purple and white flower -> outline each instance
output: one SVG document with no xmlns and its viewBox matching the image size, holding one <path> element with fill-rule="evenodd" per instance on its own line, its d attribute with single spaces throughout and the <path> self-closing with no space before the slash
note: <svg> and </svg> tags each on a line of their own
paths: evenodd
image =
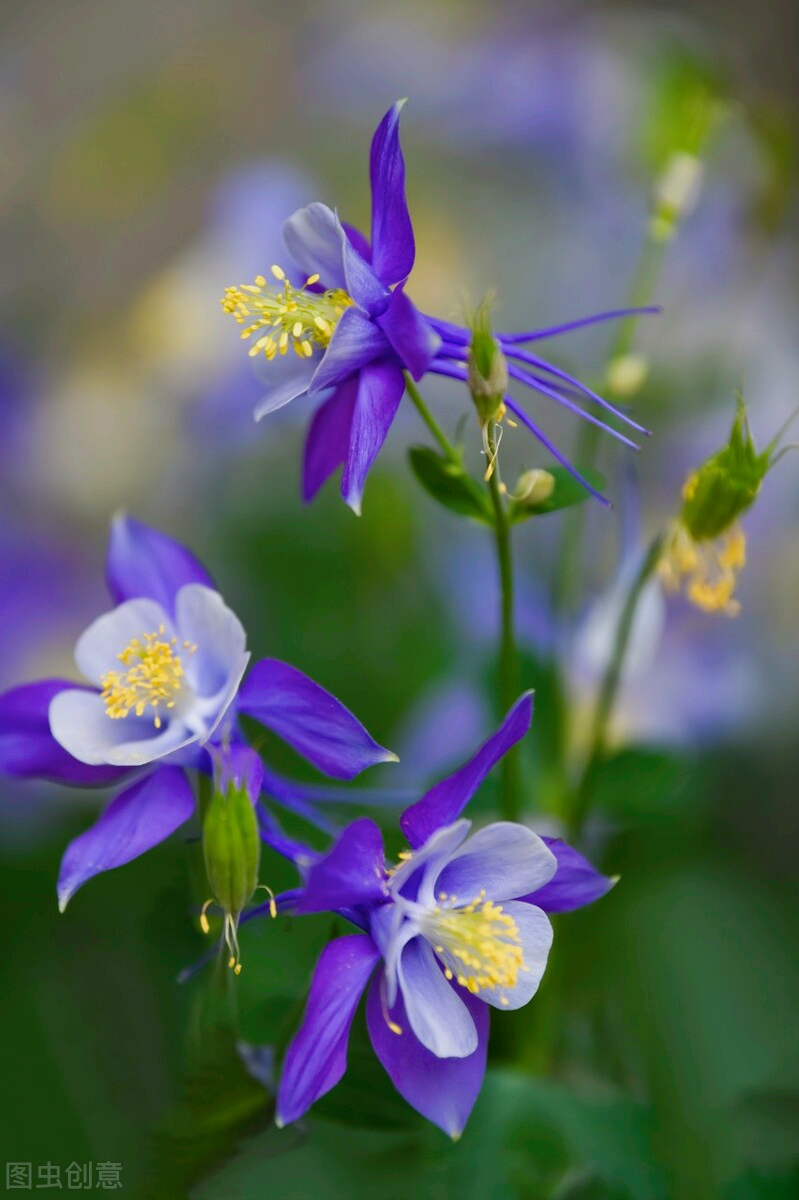
<svg viewBox="0 0 799 1200">
<path fill-rule="evenodd" d="M 316 967 L 303 1021 L 286 1053 L 278 1092 L 276 1120 L 280 1126 L 298 1119 L 345 1074 L 349 1030 L 360 999 L 368 984 L 366 1019 L 373 1048 L 398 1091 L 414 1108 L 453 1137 L 459 1137 L 481 1087 L 486 1061 L 490 1008 L 519 1008 L 534 996 L 545 969 L 553 934 L 547 912 L 571 910 L 596 900 L 610 889 L 612 881 L 598 873 L 579 853 L 558 840 L 543 839 L 523 825 L 501 821 L 474 832 L 461 813 L 491 769 L 527 731 L 533 714 L 530 693 L 519 700 L 503 723 L 466 764 L 439 783 L 403 813 L 400 824 L 411 848 L 396 866 L 386 867 L 381 830 L 366 817 L 346 828 L 330 851 L 307 868 L 305 883 L 292 907 L 300 914 L 334 910 L 348 918 L 361 932 L 337 938 L 324 949 Z"/>
<path fill-rule="evenodd" d="M 336 212 L 319 202 L 297 211 L 284 225 L 285 246 L 304 279 L 298 287 L 280 266 L 272 266 L 273 281 L 259 274 L 253 284 L 228 288 L 221 303 L 242 327 L 242 337 L 252 339 L 250 354 L 265 365 L 264 378 L 271 386 L 254 412 L 258 419 L 303 395 L 323 399 L 313 417 L 306 440 L 303 479 L 303 498 L 310 500 L 333 471 L 343 464 L 342 497 L 359 513 L 365 481 L 392 424 L 404 390 L 404 370 L 417 380 L 430 373 L 466 381 L 471 332 L 466 328 L 422 314 L 406 295 L 405 285 L 415 260 L 414 234 L 405 194 L 405 166 L 399 138 L 401 100 L 386 113 L 374 134 L 370 155 L 372 202 L 371 239 L 340 220 Z M 629 315 L 631 310 L 617 310 L 535 331 L 496 335 L 512 379 L 553 400 L 631 446 L 630 440 L 580 406 L 575 399 L 590 400 L 639 432 L 644 429 L 576 379 L 525 348 L 525 344 L 597 322 Z M 504 405 L 590 491 L 598 495 L 511 395 L 504 395 Z"/>
<path fill-rule="evenodd" d="M 186 548 L 165 535 L 123 514 L 112 522 L 106 569 L 108 586 L 116 606 L 93 622 L 79 639 L 74 657 L 87 685 L 54 678 L 23 685 L 0 695 L 0 769 L 19 777 L 47 778 L 70 786 L 100 786 L 127 781 L 96 823 L 68 846 L 61 865 L 57 894 L 62 912 L 74 892 L 97 873 L 127 863 L 166 838 L 194 814 L 194 797 L 186 768 L 212 774 L 216 757 L 242 741 L 236 718 L 245 713 L 270 729 L 324 774 L 349 781 L 370 765 L 395 759 L 336 698 L 297 669 L 276 659 L 261 659 L 245 674 L 250 658 L 242 625 L 225 603 L 206 570 Z M 293 785 L 268 771 L 263 778 L 267 794 L 277 787 L 284 807 L 292 805 Z M 298 806 L 303 809 L 306 786 L 298 787 Z"/>
</svg>

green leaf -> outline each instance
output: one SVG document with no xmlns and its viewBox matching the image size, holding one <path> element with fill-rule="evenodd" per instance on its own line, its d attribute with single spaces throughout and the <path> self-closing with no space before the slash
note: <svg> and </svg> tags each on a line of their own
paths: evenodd
<svg viewBox="0 0 799 1200">
<path fill-rule="evenodd" d="M 540 516 L 582 503 L 590 497 L 590 493 L 563 467 L 545 468 L 555 481 L 555 486 L 549 497 L 537 504 L 532 504 L 522 501 L 512 501 L 509 511 L 509 517 L 512 523 L 518 523 L 534 516 Z M 601 473 L 592 469 L 585 469 L 581 471 L 590 484 L 600 490 L 604 489 L 606 480 Z"/>
<path fill-rule="evenodd" d="M 463 467 L 451 462 L 428 447 L 416 446 L 409 450 L 410 463 L 417 480 L 433 499 L 449 510 L 490 526 L 494 524 L 493 511 L 486 491 Z"/>
</svg>

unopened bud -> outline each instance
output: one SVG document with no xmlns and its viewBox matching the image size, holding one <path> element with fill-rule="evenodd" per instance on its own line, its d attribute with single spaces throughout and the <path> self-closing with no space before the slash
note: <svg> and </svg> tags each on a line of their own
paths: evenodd
<svg viewBox="0 0 799 1200">
<path fill-rule="evenodd" d="M 770 448 L 758 455 L 749 429 L 744 404 L 740 403 L 732 427 L 727 445 L 710 457 L 687 479 L 683 489 L 683 505 L 679 520 L 693 538 L 698 541 L 715 538 L 728 529 L 739 516 L 749 508 L 755 499 L 770 465 L 771 457 Z"/>
<path fill-rule="evenodd" d="M 660 240 L 667 240 L 679 222 L 691 214 L 695 208 L 700 197 L 704 170 L 702 162 L 696 155 L 684 152 L 677 152 L 672 155 L 655 185 L 654 194 L 653 236 Z"/>
<path fill-rule="evenodd" d="M 507 363 L 501 347 L 491 331 L 487 308 L 484 304 L 475 317 L 468 361 L 468 385 L 478 411 L 478 415 L 482 424 L 499 418 L 502 412 L 504 398 L 508 385 L 508 372 Z"/>
<path fill-rule="evenodd" d="M 533 469 L 523 472 L 520 476 L 511 498 L 517 503 L 529 507 L 535 507 L 543 503 L 550 498 L 555 488 L 555 477 L 549 472 L 542 469 Z"/>
<path fill-rule="evenodd" d="M 224 934 L 230 956 L 228 965 L 238 973 L 241 969 L 237 933 L 239 916 L 251 899 L 257 887 L 260 861 L 260 835 L 254 806 L 260 792 L 263 770 L 259 757 L 247 747 L 237 746 L 223 751 L 217 759 L 214 790 L 203 817 L 203 850 L 207 877 L 214 898 L 204 906 L 201 922 L 205 931 L 209 928 L 204 910 L 215 900 L 226 915 Z"/>
<path fill-rule="evenodd" d="M 607 368 L 607 386 L 614 396 L 621 399 L 629 399 L 637 394 L 647 378 L 649 367 L 648 359 L 643 355 L 638 353 L 627 353 L 614 357 Z"/>
</svg>

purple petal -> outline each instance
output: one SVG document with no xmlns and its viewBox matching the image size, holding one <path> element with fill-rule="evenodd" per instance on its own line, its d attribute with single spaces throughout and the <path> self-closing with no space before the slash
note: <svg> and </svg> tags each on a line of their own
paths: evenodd
<svg viewBox="0 0 799 1200">
<path fill-rule="evenodd" d="M 69 845 L 62 860 L 58 884 L 59 909 L 63 912 L 74 893 L 88 880 L 99 873 L 129 862 L 167 838 L 193 814 L 194 798 L 188 779 L 181 769 L 173 767 L 161 767 L 115 797 L 94 825 Z"/>
<path fill-rule="evenodd" d="M 471 760 L 454 773 L 438 783 L 416 803 L 405 810 L 400 821 L 401 828 L 412 848 L 418 848 L 438 829 L 455 821 L 490 771 L 516 742 L 527 733 L 532 719 L 533 705 L 532 692 L 526 692 L 514 705 L 499 728 L 481 747 Z"/>
<path fill-rule="evenodd" d="M 382 973 L 374 979 L 367 994 L 366 1019 L 372 1045 L 377 1056 L 398 1092 L 420 1114 L 438 1126 L 453 1139 L 460 1137 L 479 1093 L 485 1072 L 489 1026 L 489 1010 L 485 1004 L 467 992 L 463 997 L 477 1031 L 478 1041 L 476 1050 L 467 1057 L 441 1059 L 430 1053 L 416 1038 L 410 1028 L 401 995 L 390 1013 L 391 1022 L 403 1031 L 398 1035 L 388 1026 L 381 1002 Z"/>
<path fill-rule="evenodd" d="M 343 257 L 347 291 L 357 305 L 373 318 L 385 312 L 391 298 L 391 292 L 379 279 L 370 263 L 364 259 L 348 239 L 342 229 Z"/>
<path fill-rule="evenodd" d="M 383 842 L 380 830 L 372 820 L 364 817 L 355 821 L 344 829 L 329 852 L 311 867 L 301 896 L 295 909 L 299 913 L 330 912 L 360 904 L 376 903 L 387 897 Z"/>
<path fill-rule="evenodd" d="M 358 393 L 353 416 L 348 454 L 342 478 L 342 496 L 356 514 L 360 514 L 363 491 L 368 473 L 384 442 L 397 411 L 404 389 L 404 381 L 401 369 L 390 364 L 376 363 L 360 371 Z"/>
<path fill-rule="evenodd" d="M 617 880 L 601 875 L 582 854 L 561 840 L 544 837 L 544 841 L 557 859 L 557 872 L 545 886 L 523 898 L 547 912 L 561 912 L 570 911 L 592 903 L 607 893 L 614 885 Z"/>
<path fill-rule="evenodd" d="M 105 765 L 93 766 L 80 762 L 67 752 L 52 736 L 49 720 L 49 706 L 54 697 L 67 690 L 77 690 L 76 685 L 66 680 L 49 679 L 15 688 L 0 696 L 0 769 L 14 776 L 50 779 L 63 784 L 81 786 L 100 786 L 115 782 L 130 774 L 126 769 Z"/>
<path fill-rule="evenodd" d="M 358 378 L 354 376 L 338 386 L 334 394 L 319 407 L 314 414 L 309 427 L 305 445 L 303 471 L 303 501 L 309 502 L 333 471 L 344 462 L 348 450 L 353 413 L 358 389 Z"/>
<path fill-rule="evenodd" d="M 397 288 L 392 294 L 388 308 L 378 319 L 378 323 L 401 360 L 415 380 L 421 380 L 442 344 L 442 339 L 405 294 L 402 288 Z"/>
<path fill-rule="evenodd" d="M 362 993 L 380 954 L 369 936 L 349 935 L 334 940 L 326 946 L 317 963 L 302 1024 L 288 1047 L 283 1065 L 278 1094 L 275 1121 L 279 1128 L 300 1118 L 316 1100 L 333 1088 L 345 1073 L 349 1030 Z"/>
<path fill-rule="evenodd" d="M 190 583 L 199 583 L 215 589 L 214 582 L 199 561 L 179 542 L 121 512 L 112 521 L 106 564 L 106 578 L 110 593 L 116 604 L 142 597 L 156 600 L 170 615 L 174 610 L 174 599 L 181 586 Z"/>
<path fill-rule="evenodd" d="M 298 360 L 293 354 L 291 359 L 279 358 L 276 363 L 264 361 L 268 368 L 276 367 L 265 380 L 268 389 L 254 408 L 254 419 L 258 421 L 278 410 L 307 392 L 317 366 L 321 360 L 320 356 Z M 261 359 L 257 365 L 261 369 Z"/>
<path fill-rule="evenodd" d="M 313 396 L 326 389 L 337 385 L 379 357 L 385 357 L 391 350 L 388 340 L 378 326 L 356 307 L 347 307 L 337 325 L 330 343 L 312 378 L 308 391 Z"/>
<path fill-rule="evenodd" d="M 286 247 L 296 264 L 308 276 L 319 274 L 321 283 L 328 289 L 346 289 L 346 283 L 343 266 L 341 228 L 335 213 L 327 206 L 317 201 L 294 213 L 283 225 L 283 237 Z"/>
<path fill-rule="evenodd" d="M 216 785 L 221 793 L 226 793 L 231 786 L 237 791 L 246 790 L 252 804 L 255 805 L 259 798 L 264 780 L 264 767 L 259 755 L 247 745 L 236 743 L 219 748 L 213 747 L 209 748 L 215 769 Z"/>
<path fill-rule="evenodd" d="M 241 688 L 237 707 L 273 731 L 322 772 L 339 779 L 351 779 L 368 767 L 381 762 L 396 761 L 396 756 L 378 745 L 352 713 L 337 699 L 299 670 L 277 659 L 263 659 L 254 665 Z"/>
<path fill-rule="evenodd" d="M 399 138 L 400 113 L 406 101 L 402 100 L 396 103 L 386 114 L 380 123 L 373 138 L 370 155 L 370 175 L 372 194 L 372 260 L 379 279 L 388 284 L 395 284 L 409 275 L 414 263 L 415 252 L 414 235 L 405 195 L 405 166 Z"/>
</svg>

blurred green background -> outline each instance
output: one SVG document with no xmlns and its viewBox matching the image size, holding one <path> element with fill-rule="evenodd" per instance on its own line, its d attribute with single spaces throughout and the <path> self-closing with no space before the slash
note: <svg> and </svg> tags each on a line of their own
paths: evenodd
<svg viewBox="0 0 799 1200">
<path fill-rule="evenodd" d="M 725 114 L 707 148 L 703 194 L 669 249 L 654 293 L 665 313 L 639 331 L 651 370 L 637 409 L 654 434 L 639 458 L 632 502 L 623 457 L 604 447 L 602 462 L 617 509 L 587 513 L 590 537 L 559 689 L 548 661 L 546 594 L 567 526 L 565 514 L 531 522 L 518 532 L 518 569 L 525 682 L 537 688 L 527 819 L 544 833 L 558 829 L 560 705 L 574 714 L 565 770 L 580 758 L 580 719 L 597 683 L 581 631 L 615 577 L 630 523 L 652 528 L 674 509 L 684 474 L 724 438 L 740 386 L 762 446 L 799 400 L 797 327 L 796 76 L 790 52 L 793 6 L 479 3 L 338 4 L 94 0 L 4 6 L 0 80 L 0 248 L 1 686 L 72 671 L 72 645 L 103 605 L 102 560 L 109 516 L 121 507 L 191 544 L 248 630 L 251 651 L 292 661 L 341 697 L 401 759 L 400 782 L 421 789 L 468 754 L 497 718 L 492 660 L 496 597 L 489 534 L 439 509 L 415 486 L 405 454 L 425 431 L 403 412 L 367 488 L 363 518 L 355 519 L 330 484 L 308 510 L 299 501 L 299 458 L 309 409 L 296 405 L 255 427 L 249 414 L 259 395 L 235 329 L 218 308 L 222 289 L 280 261 L 279 224 L 298 205 L 322 198 L 356 225 L 368 222 L 367 149 L 373 126 L 396 97 L 408 95 L 403 134 L 418 256 L 409 291 L 423 309 L 448 318 L 495 288 L 498 325 L 529 329 L 624 303 L 646 230 L 652 184 L 681 140 L 685 80 L 706 82 Z M 239 1067 L 211 974 L 175 980 L 205 949 L 193 915 L 204 896 L 196 844 L 181 835 L 129 866 L 97 878 L 58 916 L 54 886 L 64 845 L 91 822 L 103 798 L 4 780 L 0 872 L 8 952 L 2 996 L 5 1161 L 43 1163 L 121 1162 L 124 1194 L 205 1200 L 399 1198 L 523 1200 L 786 1200 L 799 1194 L 797 807 L 799 492 L 790 456 L 767 481 L 749 520 L 750 560 L 742 581 L 743 616 L 714 619 L 671 601 L 620 698 L 612 754 L 599 776 L 584 848 L 620 885 L 592 909 L 558 918 L 550 969 L 532 1006 L 494 1022 L 490 1075 L 461 1142 L 454 1146 L 396 1098 L 356 1026 L 348 1078 L 297 1128 L 269 1128 L 269 1094 Z M 236 1036 L 253 1045 L 286 1042 L 330 919 L 247 925 L 235 1002 Z M 600 376 L 609 336 L 600 328 L 546 349 L 586 380 Z M 449 433 L 468 410 L 464 395 L 438 381 L 424 392 Z M 512 468 L 548 465 L 529 439 L 508 434 L 503 452 Z M 574 439 L 573 425 L 541 400 L 537 415 L 565 449 Z M 276 889 L 293 884 L 290 868 L 265 854 L 260 877 Z M 269 761 L 301 776 L 304 767 L 270 741 Z M 389 786 L 396 777 L 382 767 L 363 782 Z M 475 812 L 493 811 L 489 784 Z"/>
</svg>

